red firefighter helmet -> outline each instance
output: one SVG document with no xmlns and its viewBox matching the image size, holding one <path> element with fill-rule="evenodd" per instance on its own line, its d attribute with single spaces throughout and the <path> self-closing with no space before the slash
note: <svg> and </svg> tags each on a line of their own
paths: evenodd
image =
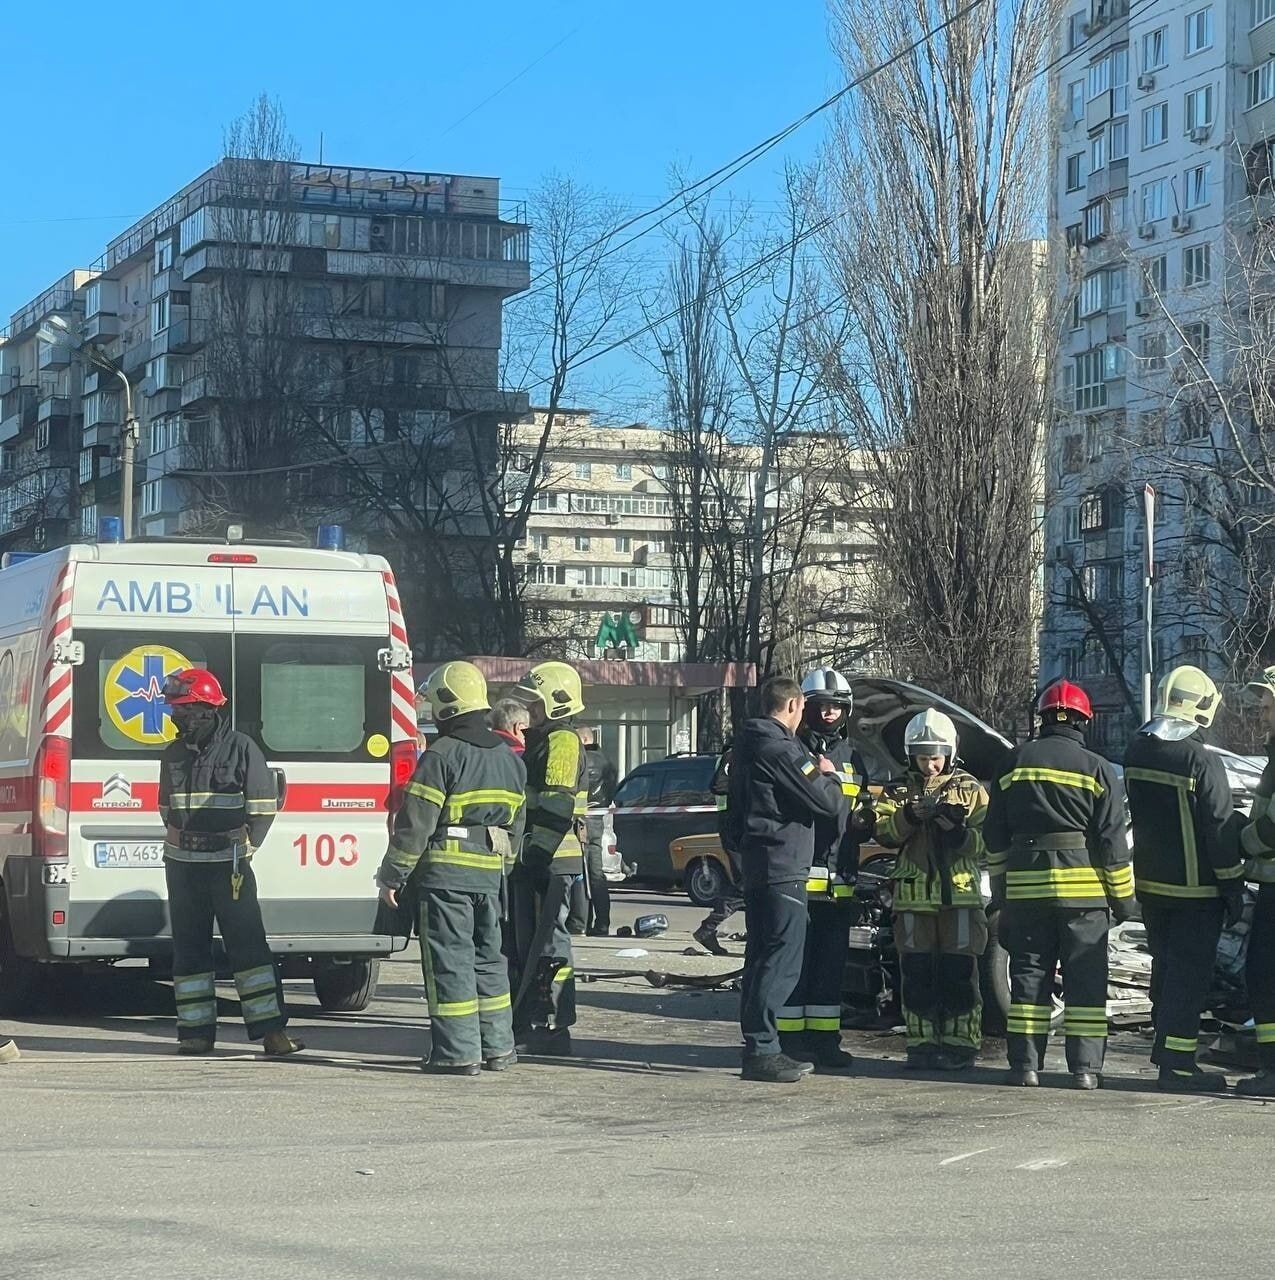
<svg viewBox="0 0 1275 1280">
<path fill-rule="evenodd" d="M 1086 720 L 1092 720 L 1093 714 L 1090 699 L 1082 687 L 1065 679 L 1061 679 L 1049 685 L 1042 693 L 1038 701 L 1037 710 L 1041 716 L 1062 719 L 1072 716 L 1080 717 Z"/>
<path fill-rule="evenodd" d="M 212 672 L 206 669 L 193 667 L 179 670 L 167 676 L 162 689 L 162 695 L 169 706 L 201 703 L 216 707 L 224 706 L 227 700 L 219 681 Z"/>
</svg>

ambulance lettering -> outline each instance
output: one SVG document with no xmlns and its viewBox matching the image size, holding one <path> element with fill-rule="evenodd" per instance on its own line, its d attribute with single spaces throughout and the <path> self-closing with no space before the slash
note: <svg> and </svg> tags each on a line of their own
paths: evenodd
<svg viewBox="0 0 1275 1280">
<path fill-rule="evenodd" d="M 259 586 L 245 607 L 237 606 L 230 583 L 218 583 L 210 595 L 197 584 L 170 580 L 155 580 L 148 583 L 107 579 L 102 587 L 96 607 L 98 613 L 245 617 L 306 618 L 311 614 L 308 588 Z"/>
</svg>

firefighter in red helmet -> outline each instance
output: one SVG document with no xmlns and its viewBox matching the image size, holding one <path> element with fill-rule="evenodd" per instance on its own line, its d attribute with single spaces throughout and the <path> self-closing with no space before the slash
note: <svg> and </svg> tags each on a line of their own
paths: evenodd
<svg viewBox="0 0 1275 1280">
<path fill-rule="evenodd" d="M 283 994 L 262 921 L 251 860 L 272 825 L 277 809 L 277 784 L 256 741 L 232 728 L 220 711 L 228 701 L 215 674 L 204 668 L 185 668 L 168 676 L 162 691 L 177 733 L 160 760 L 159 811 L 166 828 L 164 858 L 173 948 L 173 973 L 178 1025 L 178 1052 L 204 1055 L 214 1048 L 217 1018 L 213 932 L 215 923 L 231 966 L 249 1039 L 263 1041 L 266 1055 L 283 1056 L 304 1047 L 287 1035 Z"/>
<path fill-rule="evenodd" d="M 1045 688 L 1038 702 L 1040 734 L 1009 753 L 991 789 L 991 799 L 983 831 L 992 885 L 992 910 L 999 910 L 999 942 L 1009 952 L 1011 996 L 1007 1038 L 1010 1084 L 1036 1086 L 1043 1063 L 1053 1012 L 1052 990 L 1061 963 L 1065 1001 L 1064 1024 L 1067 1063 L 1076 1089 L 1099 1088 L 1106 1046 L 1107 940 L 1111 922 L 1130 919 L 1134 896 L 1122 785 L 1110 762 L 1085 747 L 1085 731 L 1094 716 L 1086 691 L 1064 679 Z"/>
</svg>

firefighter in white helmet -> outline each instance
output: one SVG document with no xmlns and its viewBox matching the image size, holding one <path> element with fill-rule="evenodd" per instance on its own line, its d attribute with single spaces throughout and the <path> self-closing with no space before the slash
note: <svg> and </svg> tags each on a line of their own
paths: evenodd
<svg viewBox="0 0 1275 1280">
<path fill-rule="evenodd" d="M 987 925 L 980 884 L 985 852 L 980 832 L 989 799 L 979 781 L 957 765 L 958 732 L 950 716 L 931 708 L 912 717 L 905 729 L 904 742 L 909 765 L 906 775 L 889 786 L 877 810 L 876 837 L 880 844 L 900 850 L 892 882 L 896 942 L 900 966 L 900 994 L 907 1034 L 907 1064 L 910 1069 L 962 1070 L 973 1065 L 981 1044 L 981 1002 L 977 961 L 987 943 Z"/>
</svg>

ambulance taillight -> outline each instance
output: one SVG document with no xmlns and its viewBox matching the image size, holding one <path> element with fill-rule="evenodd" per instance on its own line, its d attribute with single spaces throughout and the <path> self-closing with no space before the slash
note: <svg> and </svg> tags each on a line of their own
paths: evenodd
<svg viewBox="0 0 1275 1280">
<path fill-rule="evenodd" d="M 391 786 L 387 804 L 391 821 L 403 803 L 404 789 L 412 777 L 416 764 L 418 754 L 415 743 L 410 740 L 401 740 L 392 745 L 390 754 L 391 774 Z"/>
<path fill-rule="evenodd" d="M 35 788 L 33 820 L 33 847 L 35 855 L 49 858 L 67 857 L 70 801 L 70 768 L 71 758 L 70 739 L 58 736 L 46 736 L 38 749 L 35 764 Z"/>
</svg>

